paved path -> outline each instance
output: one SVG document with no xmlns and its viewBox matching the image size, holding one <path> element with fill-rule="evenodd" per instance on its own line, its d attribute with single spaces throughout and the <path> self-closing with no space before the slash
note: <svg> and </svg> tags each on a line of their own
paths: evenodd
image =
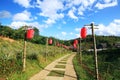
<svg viewBox="0 0 120 80">
<path fill-rule="evenodd" d="M 46 67 L 45 68 L 45 69 L 41 71 L 37 74 L 30 78 L 29 80 L 77 80 L 76 74 L 74 70 L 73 63 L 72 65 L 72 60 L 75 55 L 76 54 L 67 54 L 69 55 L 65 55 L 65 56 L 58 59 L 53 62 Z M 61 66 L 63 67 L 60 67 Z"/>
</svg>

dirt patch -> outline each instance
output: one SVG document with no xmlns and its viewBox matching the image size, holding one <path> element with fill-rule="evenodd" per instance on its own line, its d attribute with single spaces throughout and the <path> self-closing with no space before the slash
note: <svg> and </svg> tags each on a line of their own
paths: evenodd
<svg viewBox="0 0 120 80">
<path fill-rule="evenodd" d="M 0 78 L 0 80 L 7 80 L 4 78 Z"/>
<path fill-rule="evenodd" d="M 14 42 L 16 40 L 11 39 L 8 37 L 6 37 L 0 36 L 0 39 L 6 40 L 10 42 Z"/>
</svg>

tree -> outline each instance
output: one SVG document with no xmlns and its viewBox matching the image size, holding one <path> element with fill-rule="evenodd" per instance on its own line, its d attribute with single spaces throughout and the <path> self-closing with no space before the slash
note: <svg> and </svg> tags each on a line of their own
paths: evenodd
<svg viewBox="0 0 120 80">
<path fill-rule="evenodd" d="M 2 26 L 1 24 L 0 29 L 0 36 L 12 37 L 10 38 L 12 38 L 14 31 L 13 29 L 7 26 Z"/>
</svg>

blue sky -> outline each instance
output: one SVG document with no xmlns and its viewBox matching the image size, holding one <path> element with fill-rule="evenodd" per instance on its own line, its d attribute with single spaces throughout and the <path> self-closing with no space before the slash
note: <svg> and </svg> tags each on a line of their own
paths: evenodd
<svg viewBox="0 0 120 80">
<path fill-rule="evenodd" d="M 120 0 L 1 0 L 0 3 L 0 21 L 2 24 L 3 25 L 7 25 L 15 29 L 17 29 L 24 25 L 33 26 L 37 27 L 39 30 L 41 35 L 50 37 L 51 36 L 61 39 L 66 40 L 72 39 L 80 37 L 80 31 L 82 27 L 86 24 L 90 24 L 92 22 L 99 25 L 100 26 L 96 26 L 100 29 L 95 30 L 95 34 L 100 35 L 104 35 L 106 36 L 111 35 L 120 36 Z M 91 30 L 88 27 L 90 26 L 87 26 L 87 34 L 91 34 Z"/>
</svg>

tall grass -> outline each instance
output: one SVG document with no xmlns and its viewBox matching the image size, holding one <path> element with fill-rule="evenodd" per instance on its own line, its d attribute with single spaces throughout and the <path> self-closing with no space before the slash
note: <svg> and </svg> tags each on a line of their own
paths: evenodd
<svg viewBox="0 0 120 80">
<path fill-rule="evenodd" d="M 12 42 L 1 40 L 0 38 L 0 77 L 4 77 L 9 79 L 7 80 L 27 80 L 33 75 L 41 70 L 47 65 L 54 60 L 68 53 L 69 53 L 69 52 L 63 49 L 62 48 L 62 53 L 60 53 L 61 49 L 61 48 L 53 46 L 48 46 L 47 52 L 46 50 L 46 46 L 44 45 L 33 44 L 29 42 L 27 42 L 27 46 L 26 49 L 27 47 L 26 57 L 27 55 L 26 59 L 27 61 L 26 66 L 26 70 L 23 74 L 22 69 L 22 61 L 23 47 L 24 41 L 20 40 L 22 41 L 15 41 L 11 43 Z"/>
<path fill-rule="evenodd" d="M 79 55 L 78 54 L 74 57 L 73 62 L 74 66 L 77 76 L 77 80 L 94 80 L 94 77 L 92 76 L 84 69 L 83 68 L 80 63 L 79 60 Z"/>
<path fill-rule="evenodd" d="M 120 61 L 120 49 L 110 49 L 103 51 L 99 51 L 98 54 L 98 66 L 99 76 L 100 80 L 119 80 L 120 78 L 120 73 L 119 75 L 120 71 L 120 63 L 119 65 Z M 83 52 L 82 59 L 82 63 L 86 65 L 87 65 L 87 66 L 92 72 L 94 74 L 93 76 L 94 79 L 95 73 L 94 75 L 95 71 L 94 73 L 95 69 L 94 58 L 94 53 L 92 52 L 83 51 L 82 54 Z M 79 64 L 80 63 L 76 63 L 79 61 L 74 61 L 75 64 L 76 62 L 75 67 L 76 71 L 79 78 L 78 79 L 78 80 L 82 78 L 84 79 L 82 80 L 90 80 L 92 78 L 91 76 L 90 79 L 85 77 L 90 75 L 86 75 L 88 74 L 84 72 L 81 73 L 81 71 L 84 71 Z M 94 80 L 93 78 L 92 80 Z M 80 70 L 81 69 L 83 70 Z"/>
</svg>

